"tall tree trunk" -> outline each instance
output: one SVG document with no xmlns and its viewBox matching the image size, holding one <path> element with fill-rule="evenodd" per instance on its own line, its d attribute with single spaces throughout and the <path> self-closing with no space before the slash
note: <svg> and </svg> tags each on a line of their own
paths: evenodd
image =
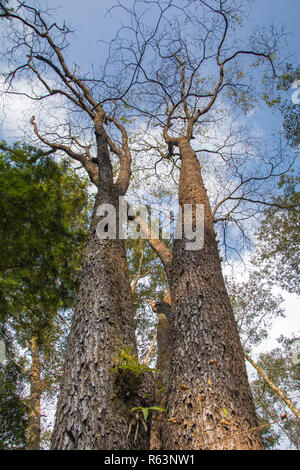
<svg viewBox="0 0 300 470">
<path fill-rule="evenodd" d="M 179 204 L 204 204 L 204 245 L 201 250 L 191 251 L 185 249 L 186 239 L 175 240 L 172 265 L 169 275 L 169 280 L 172 302 L 172 342 L 171 371 L 167 404 L 168 416 L 162 430 L 162 449 L 263 449 L 260 434 L 256 428 L 257 424 L 253 402 L 248 382 L 242 349 L 237 328 L 223 278 L 211 211 L 205 188 L 202 180 L 200 166 L 194 151 L 187 140 L 182 140 L 179 145 L 181 160 L 181 169 L 179 187 Z"/>
<path fill-rule="evenodd" d="M 158 312 L 157 338 L 157 345 L 158 349 L 157 356 L 157 362 L 156 367 L 159 371 L 157 375 L 157 379 L 163 387 L 167 390 L 170 372 L 170 367 L 171 351 L 170 344 L 171 340 L 170 331 L 170 325 L 168 320 L 164 314 Z"/>
<path fill-rule="evenodd" d="M 40 425 L 40 421 L 41 417 L 40 412 L 41 390 L 40 377 L 41 371 L 41 367 L 38 347 L 37 342 L 37 338 L 33 337 L 30 342 L 32 357 L 31 367 L 30 382 L 30 397 L 28 405 L 29 409 L 28 414 L 28 424 L 26 442 L 26 450 L 40 450 L 40 436 L 41 432 Z"/>
<path fill-rule="evenodd" d="M 157 358 L 156 367 L 159 371 L 156 375 L 156 380 L 167 390 L 168 385 L 170 370 L 171 348 L 170 320 L 171 312 L 171 300 L 169 288 L 163 301 L 159 301 L 155 303 L 149 300 L 147 300 L 153 311 L 157 314 L 158 318 L 156 338 L 157 342 Z"/>
<path fill-rule="evenodd" d="M 147 394 L 147 384 L 141 385 L 141 395 L 137 392 L 125 398 L 121 396 L 116 380 L 117 374 L 111 369 L 119 357 L 122 349 L 128 347 L 136 348 L 132 298 L 124 242 L 119 239 L 99 239 L 96 233 L 96 229 L 98 221 L 96 211 L 99 204 L 106 203 L 112 204 L 118 216 L 118 192 L 112 182 L 112 171 L 106 141 L 97 133 L 98 147 L 99 187 L 90 229 L 85 250 L 84 261 L 80 286 L 68 342 L 65 365 L 52 440 L 52 449 L 99 449 L 110 450 L 148 447 L 149 438 L 140 426 L 140 438 L 134 443 L 130 436 L 127 440 L 130 410 L 134 406 L 143 405 L 143 394 Z"/>
<path fill-rule="evenodd" d="M 158 316 L 157 332 L 156 336 L 157 342 L 157 360 L 156 367 L 159 371 L 156 375 L 156 379 L 158 387 L 157 398 L 156 402 L 163 406 L 165 405 L 166 393 L 168 386 L 170 371 L 171 347 L 171 340 L 170 323 L 168 318 L 170 318 L 171 302 L 169 290 L 163 301 L 156 302 L 156 303 L 148 301 L 154 312 L 156 312 Z M 161 437 L 162 427 L 164 423 L 164 413 L 153 415 L 151 426 L 151 431 L 150 450 L 162 450 L 162 441 Z"/>
</svg>

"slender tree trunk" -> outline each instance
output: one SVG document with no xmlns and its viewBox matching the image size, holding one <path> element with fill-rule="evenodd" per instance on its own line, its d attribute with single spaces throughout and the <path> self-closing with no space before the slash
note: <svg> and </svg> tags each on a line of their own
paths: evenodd
<svg viewBox="0 0 300 470">
<path fill-rule="evenodd" d="M 201 250 L 191 251 L 185 249 L 186 239 L 175 240 L 172 265 L 169 275 L 169 280 L 172 302 L 172 342 L 171 371 L 167 406 L 168 410 L 168 417 L 162 429 L 162 449 L 263 449 L 260 434 L 256 429 L 257 424 L 253 402 L 248 382 L 242 349 L 237 328 L 223 278 L 211 211 L 201 174 L 200 165 L 188 141 L 182 140 L 179 146 L 181 157 L 181 170 L 179 188 L 179 202 L 181 206 L 185 204 L 203 204 L 205 213 L 204 222 L 204 245 Z"/>
<path fill-rule="evenodd" d="M 33 337 L 30 342 L 31 349 L 32 355 L 31 370 L 30 379 L 30 397 L 28 405 L 29 409 L 28 414 L 28 423 L 26 443 L 26 450 L 40 450 L 40 433 L 41 435 L 40 422 L 41 417 L 40 414 L 41 388 L 40 380 L 41 368 L 38 346 L 37 343 L 37 338 Z"/>
<path fill-rule="evenodd" d="M 156 380 L 167 390 L 169 380 L 170 370 L 171 348 L 171 339 L 170 324 L 169 320 L 171 313 L 171 299 L 169 289 L 163 301 L 159 301 L 155 303 L 149 300 L 147 300 L 153 311 L 157 314 L 158 318 L 157 331 L 156 337 L 157 341 L 157 360 L 156 367 L 159 371 L 156 375 Z"/>
<path fill-rule="evenodd" d="M 104 449 L 108 450 L 138 448 L 148 447 L 149 438 L 140 426 L 140 437 L 134 444 L 131 436 L 127 439 L 130 411 L 133 406 L 143 405 L 143 394 L 148 394 L 147 384 L 141 384 L 141 394 L 137 391 L 125 399 L 120 395 L 116 381 L 117 374 L 111 370 L 119 357 L 122 348 L 131 347 L 136 348 L 132 298 L 125 249 L 123 240 L 99 239 L 96 233 L 97 222 L 96 209 L 100 203 L 109 203 L 113 205 L 118 215 L 118 194 L 112 182 L 112 172 L 106 142 L 97 135 L 100 183 L 85 251 L 81 282 L 67 346 L 65 366 L 52 441 L 52 449 Z"/>
<path fill-rule="evenodd" d="M 171 353 L 170 344 L 171 340 L 170 331 L 170 325 L 168 320 L 164 314 L 158 313 L 157 339 L 158 350 L 157 361 L 156 367 L 159 371 L 157 375 L 157 379 L 161 384 L 167 390 L 169 380 L 170 372 L 170 365 Z"/>
<path fill-rule="evenodd" d="M 171 346 L 170 323 L 164 312 L 166 305 L 170 307 L 170 303 L 166 303 L 167 297 L 166 295 L 164 302 L 157 302 L 155 305 L 153 302 L 149 302 L 153 310 L 158 314 L 157 335 L 156 334 L 157 342 L 157 360 L 156 367 L 159 371 L 156 375 L 156 380 L 159 387 L 162 391 L 157 393 L 157 398 L 156 402 L 161 406 L 165 406 L 166 393 L 168 386 L 170 371 Z M 151 433 L 150 450 L 162 450 L 162 440 L 161 435 L 165 417 L 163 412 L 158 414 L 154 414 L 152 418 L 151 429 Z M 168 294 L 168 302 L 170 302 L 170 297 Z"/>
<path fill-rule="evenodd" d="M 263 370 L 258 364 L 254 362 L 248 354 L 244 352 L 245 357 L 250 364 L 255 368 L 258 373 L 272 390 L 279 396 L 282 401 L 286 404 L 299 420 L 300 420 L 300 411 L 291 401 L 287 396 L 287 395 L 280 390 L 268 377 Z"/>
</svg>

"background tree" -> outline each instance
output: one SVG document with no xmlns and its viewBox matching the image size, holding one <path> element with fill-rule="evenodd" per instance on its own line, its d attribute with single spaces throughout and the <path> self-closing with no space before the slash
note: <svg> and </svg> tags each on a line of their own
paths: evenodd
<svg viewBox="0 0 300 470">
<path fill-rule="evenodd" d="M 267 276 L 261 271 L 251 269 L 251 264 L 247 272 L 245 268 L 243 275 L 247 280 L 239 281 L 233 277 L 226 277 L 226 283 L 236 321 L 238 326 L 241 341 L 244 351 L 251 354 L 253 349 L 259 345 L 268 337 L 271 326 L 278 319 L 285 316 L 284 310 L 282 306 L 283 299 L 279 294 L 275 295 L 272 291 L 272 284 Z"/>
<path fill-rule="evenodd" d="M 299 398 L 296 391 L 298 387 L 294 381 L 300 367 L 292 363 L 292 345 L 295 338 L 286 338 L 282 336 L 277 340 L 280 346 L 266 353 L 259 353 L 257 361 L 253 361 L 253 355 L 257 355 L 256 348 L 265 340 L 269 338 L 269 333 L 273 324 L 284 314 L 282 303 L 283 299 L 272 292 L 273 282 L 263 270 L 257 271 L 250 267 L 249 280 L 242 282 L 227 280 L 227 284 L 234 312 L 239 328 L 246 360 L 255 368 L 256 376 L 251 382 L 255 404 L 259 417 L 259 421 L 262 425 L 264 443 L 267 448 L 272 448 L 280 444 L 286 447 L 286 437 L 288 437 L 292 446 L 298 446 L 298 436 L 286 432 L 289 427 L 299 426 L 299 411 L 297 410 Z M 269 422 L 269 427 L 264 426 Z"/>
<path fill-rule="evenodd" d="M 259 240 L 258 263 L 264 263 L 267 275 L 282 286 L 281 287 L 291 292 L 299 293 L 299 184 L 298 167 L 296 171 L 281 176 L 278 186 L 279 194 L 273 198 L 274 206 L 266 209 L 263 219 L 260 223 L 257 235 Z M 270 107 L 281 110 L 282 116 L 282 132 L 293 149 L 296 159 L 299 155 L 300 132 L 299 121 L 300 106 L 297 102 L 300 74 L 299 68 L 287 63 L 277 82 L 276 90 L 269 90 L 265 97 L 267 103 Z"/>
<path fill-rule="evenodd" d="M 18 345 L 11 359 L 18 365 L 20 354 L 27 356 L 27 367 L 19 365 L 20 371 L 30 386 L 30 396 L 27 402 L 28 414 L 27 449 L 38 449 L 40 445 L 41 396 L 50 398 L 54 393 L 59 382 L 63 358 L 62 351 L 64 333 L 60 312 L 72 307 L 77 290 L 89 218 L 89 206 L 88 183 L 86 179 L 79 178 L 65 160 L 57 164 L 52 156 L 47 156 L 40 150 L 16 144 L 11 147 L 2 142 L 0 158 L 1 174 L 0 178 L 1 216 L 0 232 L 1 236 L 0 288 L 1 294 L 1 318 L 4 340 L 12 335 L 12 340 Z"/>
<path fill-rule="evenodd" d="M 252 389 L 260 421 L 261 423 L 275 422 L 276 424 L 272 426 L 263 434 L 264 444 L 267 449 L 279 448 L 279 444 L 285 448 L 299 449 L 300 437 L 300 425 L 299 420 L 295 415 L 261 377 L 257 374 L 256 378 L 252 383 Z M 281 337 L 279 341 L 280 347 L 274 349 L 267 353 L 261 354 L 258 361 L 259 366 L 265 371 L 274 384 L 288 396 L 295 404 L 299 403 L 299 365 L 294 365 L 291 359 L 292 351 L 292 346 L 295 338 L 287 338 Z"/>
<path fill-rule="evenodd" d="M 24 394 L 24 385 L 26 381 L 26 378 L 18 366 L 14 364 L 11 360 L 8 360 L 6 364 L 0 366 L 0 444 L 0 449 L 25 449 L 26 441 L 26 434 L 28 421 L 28 412 L 26 404 L 22 398 Z M 7 348 L 7 353 L 12 351 L 8 348 Z"/>
<path fill-rule="evenodd" d="M 145 240 L 141 239 L 139 240 L 127 240 L 126 244 L 129 269 L 131 281 L 132 291 L 134 295 L 134 304 L 136 308 L 135 316 L 136 324 L 136 332 L 139 348 L 139 354 L 141 361 L 145 360 L 150 346 L 156 331 L 157 315 L 153 314 L 148 302 L 150 300 L 154 302 L 158 300 L 162 300 L 165 294 L 167 283 L 165 274 L 161 267 L 160 259 Z"/>
<path fill-rule="evenodd" d="M 283 120 L 282 127 L 283 132 L 286 138 L 295 151 L 299 150 L 300 138 L 300 125 L 299 89 L 300 71 L 298 67 L 288 63 L 277 81 L 276 89 L 270 89 L 268 94 L 265 95 L 265 99 L 268 105 L 271 107 L 279 108 L 281 112 Z M 290 95 L 286 98 L 287 93 Z"/>
<path fill-rule="evenodd" d="M 274 199 L 274 207 L 269 208 L 265 213 L 265 216 L 260 225 L 257 234 L 259 243 L 257 263 L 262 263 L 270 279 L 279 283 L 281 287 L 291 292 L 300 293 L 299 288 L 300 274 L 299 269 L 300 263 L 299 240 L 299 223 L 300 193 L 298 189 L 300 178 L 292 175 L 282 177 L 279 186 L 282 190 L 282 194 Z M 289 210 L 279 209 L 276 204 L 280 206 L 290 206 Z"/>
</svg>

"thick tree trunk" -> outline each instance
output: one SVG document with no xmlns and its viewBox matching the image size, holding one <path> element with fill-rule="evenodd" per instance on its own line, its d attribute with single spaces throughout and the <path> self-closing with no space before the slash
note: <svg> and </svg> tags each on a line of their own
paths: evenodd
<svg viewBox="0 0 300 470">
<path fill-rule="evenodd" d="M 41 367 L 38 347 L 37 342 L 37 338 L 33 337 L 30 342 L 32 357 L 31 367 L 30 382 L 30 398 L 28 404 L 29 409 L 28 414 L 28 423 L 26 443 L 26 450 L 40 450 L 40 436 L 41 432 L 40 425 L 41 414 L 40 413 L 41 391 L 40 377 L 41 371 Z"/>
<path fill-rule="evenodd" d="M 135 329 L 132 308 L 131 292 L 124 243 L 120 240 L 99 240 L 96 233 L 97 220 L 95 212 L 100 199 L 98 195 L 85 251 L 82 278 L 68 342 L 66 357 L 65 368 L 58 405 L 55 426 L 52 438 L 52 449 L 132 449 L 132 442 L 127 437 L 130 408 L 141 404 L 135 394 L 126 401 L 118 396 L 116 373 L 111 370 L 120 355 L 121 349 L 132 347 L 135 351 Z"/>
<path fill-rule="evenodd" d="M 200 166 L 195 154 L 188 142 L 183 140 L 179 146 L 181 157 L 181 170 L 179 188 L 179 202 L 181 206 L 185 204 L 203 204 L 205 209 L 204 226 L 204 245 L 201 250 L 191 251 L 185 249 L 186 239 L 175 240 L 172 267 L 169 278 L 172 301 L 172 346 L 171 369 L 167 406 L 168 410 L 168 418 L 162 428 L 162 449 L 263 449 L 260 434 L 256 429 L 257 425 L 254 407 L 247 377 L 242 348 L 232 310 L 224 283 L 210 206 L 202 179 Z"/>
<path fill-rule="evenodd" d="M 134 443 L 131 436 L 127 439 L 131 407 L 144 405 L 143 394 L 149 393 L 150 382 L 146 379 L 139 390 L 124 398 L 120 393 L 116 380 L 117 374 L 111 370 L 118 359 L 122 349 L 132 347 L 134 353 L 136 345 L 131 291 L 125 249 L 123 240 L 99 239 L 96 233 L 97 220 L 96 211 L 99 204 L 106 203 L 113 204 L 118 215 L 118 193 L 112 182 L 112 172 L 106 142 L 96 133 L 98 145 L 99 188 L 85 251 L 81 282 L 67 347 L 65 367 L 52 439 L 52 449 L 102 449 L 107 450 L 141 448 L 149 446 L 149 437 L 140 425 L 139 439 Z"/>
</svg>

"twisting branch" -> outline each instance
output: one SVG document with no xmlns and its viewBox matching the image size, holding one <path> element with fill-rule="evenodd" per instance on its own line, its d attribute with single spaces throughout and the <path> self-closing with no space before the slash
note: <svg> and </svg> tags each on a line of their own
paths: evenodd
<svg viewBox="0 0 300 470">
<path fill-rule="evenodd" d="M 212 214 L 215 222 L 222 220 L 229 217 L 232 212 L 237 208 L 242 201 L 244 201 L 271 206 L 277 207 L 283 209 L 290 209 L 298 205 L 292 206 L 282 206 L 277 203 L 273 202 L 268 202 L 260 200 L 253 200 L 249 198 L 246 198 L 244 194 L 238 197 L 233 196 L 236 192 L 244 186 L 251 182 L 258 181 L 265 181 L 271 178 L 271 177 L 275 177 L 279 176 L 285 172 L 277 173 L 273 173 L 274 167 L 271 163 L 271 168 L 268 174 L 264 176 L 255 176 L 244 179 L 241 178 L 241 181 L 229 194 L 216 204 Z M 229 211 L 226 216 L 222 216 L 221 218 L 215 218 L 216 213 L 221 206 L 228 200 L 236 200 L 238 201 L 234 208 Z"/>
<path fill-rule="evenodd" d="M 274 201 L 275 202 L 270 202 L 258 200 L 255 200 L 245 197 L 242 196 L 238 198 L 236 197 L 230 197 L 229 199 L 233 200 L 237 200 L 246 201 L 252 203 L 265 205 L 273 207 L 276 207 L 280 209 L 286 209 L 286 210 L 295 208 L 299 207 L 300 204 L 286 205 L 282 205 Z"/>
<path fill-rule="evenodd" d="M 136 215 L 133 220 L 134 223 L 139 226 L 141 230 L 144 234 L 149 244 L 154 250 L 160 258 L 164 266 L 167 273 L 171 270 L 172 257 L 172 253 L 162 240 L 159 239 L 159 235 L 151 229 L 148 223 L 143 220 L 140 216 Z"/>
<path fill-rule="evenodd" d="M 78 126 L 78 111 L 82 112 L 82 116 L 89 121 L 89 128 L 98 131 L 97 146 L 99 148 L 99 137 L 101 133 L 101 152 L 97 147 L 97 154 L 103 155 L 104 145 L 108 144 L 111 151 L 118 156 L 120 163 L 119 174 L 115 185 L 120 196 L 126 193 L 131 175 L 131 156 L 129 148 L 127 132 L 114 115 L 110 116 L 104 110 L 102 104 L 98 102 L 102 84 L 101 80 L 90 79 L 77 75 L 78 66 L 70 67 L 65 57 L 66 37 L 71 31 L 64 24 L 61 28 L 55 23 L 49 25 L 45 19 L 44 12 L 29 5 L 25 2 L 18 1 L 17 6 L 13 11 L 0 0 L 0 17 L 10 20 L 11 33 L 9 37 L 13 47 L 3 55 L 15 61 L 16 65 L 14 70 L 3 73 L 7 87 L 6 93 L 23 95 L 35 101 L 61 96 L 69 112 L 69 123 L 64 125 L 70 128 L 70 118 L 74 115 L 75 119 L 72 125 Z M 99 173 L 107 172 L 109 155 L 106 168 L 103 160 L 99 166 L 93 160 L 90 150 L 91 145 L 83 145 L 71 130 L 69 130 L 69 145 L 64 145 L 65 137 L 56 136 L 62 140 L 55 142 L 48 136 L 54 132 L 43 133 L 39 130 L 33 117 L 31 121 L 35 134 L 41 142 L 51 148 L 51 152 L 62 151 L 72 158 L 78 161 L 87 172 L 92 182 L 98 186 L 100 182 Z M 103 124 L 111 121 L 122 134 L 122 144 L 120 149 L 104 129 Z M 27 79 L 36 79 L 42 88 L 35 88 L 32 84 L 32 93 L 20 88 L 20 82 L 14 87 L 17 78 L 25 75 Z M 101 114 L 101 132 L 95 128 Z M 72 148 L 73 143 L 84 151 L 83 153 Z M 21 65 L 17 62 L 20 57 L 22 61 Z"/>
<path fill-rule="evenodd" d="M 120 164 L 119 174 L 115 185 L 120 195 L 125 195 L 128 188 L 131 176 L 131 153 L 128 142 L 128 135 L 126 130 L 124 126 L 120 124 L 118 120 L 113 117 L 106 115 L 106 120 L 111 122 L 118 128 L 121 133 L 122 139 L 122 149 L 118 148 L 113 142 L 111 138 L 107 134 L 107 141 L 112 152 L 118 156 Z"/>
<path fill-rule="evenodd" d="M 58 317 L 62 320 L 60 321 L 64 321 L 63 322 L 70 330 L 71 327 L 67 321 L 63 318 L 63 316 L 58 313 Z"/>
</svg>

